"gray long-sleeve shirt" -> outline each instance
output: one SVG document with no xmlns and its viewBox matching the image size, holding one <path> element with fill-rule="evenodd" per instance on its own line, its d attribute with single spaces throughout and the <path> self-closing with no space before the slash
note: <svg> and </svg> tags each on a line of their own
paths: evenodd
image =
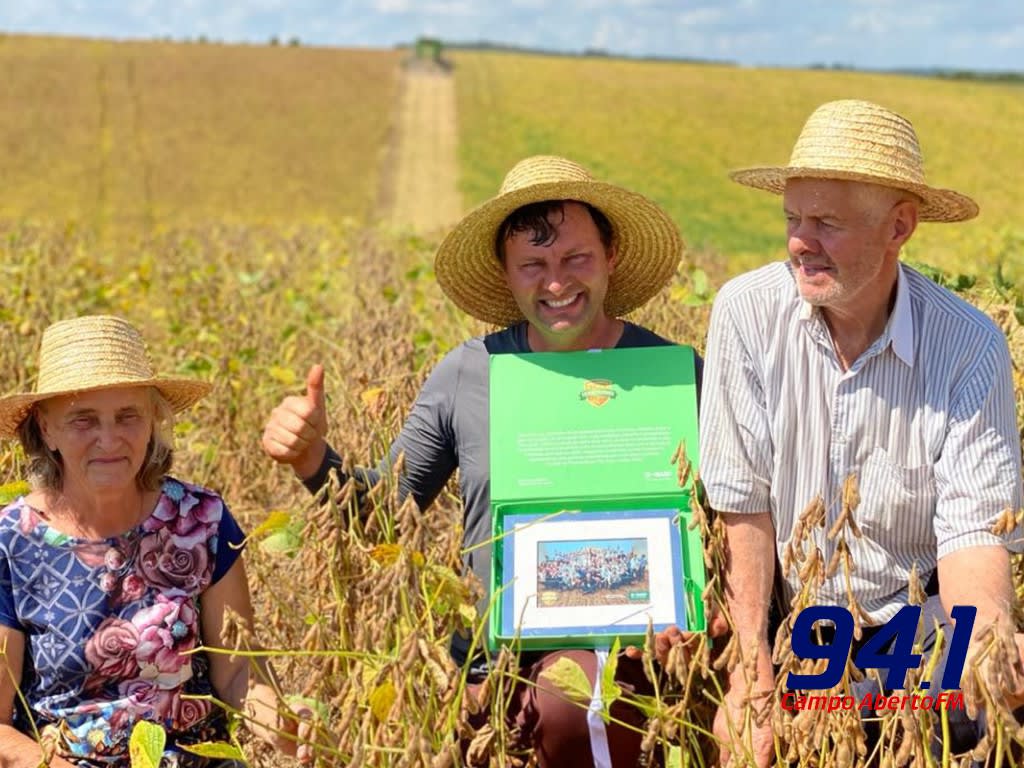
<svg viewBox="0 0 1024 768">
<path fill-rule="evenodd" d="M 399 435 L 390 448 L 389 455 L 375 470 L 359 470 L 370 486 L 404 452 L 404 473 L 399 479 L 399 493 L 402 498 L 411 493 L 421 509 L 428 507 L 444 487 L 455 469 L 459 468 L 459 486 L 464 508 L 464 548 L 469 549 L 491 538 L 489 430 L 489 354 L 531 353 L 527 337 L 527 324 L 523 322 L 487 336 L 470 339 L 448 353 L 428 377 Z M 644 328 L 627 321 L 617 348 L 664 346 L 673 343 Z M 333 449 L 329 449 L 318 472 L 304 483 L 315 494 L 325 484 L 331 471 L 337 472 L 340 481 L 347 479 L 341 469 L 342 460 Z M 466 553 L 464 562 L 489 588 L 491 555 L 488 547 L 480 547 Z M 453 644 L 453 654 L 460 663 L 465 659 L 465 647 L 457 637 Z M 697 357 L 697 380 L 699 389 L 703 362 Z M 484 611 L 490 596 L 486 594 L 477 608 Z"/>
</svg>

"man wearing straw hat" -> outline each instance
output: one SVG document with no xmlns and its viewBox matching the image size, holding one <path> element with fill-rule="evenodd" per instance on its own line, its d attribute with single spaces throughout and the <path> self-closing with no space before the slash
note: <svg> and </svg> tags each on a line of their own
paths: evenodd
<svg viewBox="0 0 1024 768">
<path fill-rule="evenodd" d="M 677 227 L 662 209 L 637 193 L 596 180 L 578 164 L 558 157 L 538 156 L 521 161 L 506 176 L 499 195 L 468 214 L 442 242 L 435 257 L 436 274 L 443 290 L 464 312 L 504 330 L 469 340 L 449 353 L 429 376 L 381 471 L 404 453 L 404 471 L 399 481 L 401 495 L 412 494 L 420 508 L 429 507 L 457 467 L 464 512 L 466 563 L 485 585 L 490 581 L 490 552 L 479 545 L 491 539 L 488 438 L 488 359 L 493 354 L 667 345 L 671 342 L 619 317 L 646 303 L 674 276 L 684 247 Z M 633 729 L 586 717 L 586 711 L 540 686 L 524 686 L 512 707 L 515 721 L 544 766 L 633 766 L 639 757 L 643 718 L 636 710 L 612 712 L 613 717 L 628 720 Z M 327 446 L 323 369 L 316 364 L 309 370 L 306 395 L 285 398 L 272 414 L 263 436 L 263 448 L 276 461 L 291 465 L 310 491 L 319 491 L 333 471 L 344 481 L 340 458 Z M 625 658 L 618 664 L 619 684 L 625 690 L 646 691 L 648 687 L 638 660 Z M 600 677 L 594 652 L 570 651 L 594 679 Z M 560 654 L 547 654 L 521 674 L 532 680 Z M 456 638 L 451 651 L 461 664 L 472 651 L 465 640 Z"/>
<path fill-rule="evenodd" d="M 1009 353 L 1005 338 L 986 315 L 897 260 L 919 221 L 960 222 L 977 216 L 978 206 L 964 195 L 926 183 L 917 136 L 908 120 L 874 103 L 838 100 L 819 107 L 804 125 L 788 166 L 745 169 L 730 174 L 738 183 L 782 195 L 790 258 L 733 279 L 717 296 L 708 333 L 705 405 L 701 414 L 702 475 L 711 505 L 722 514 L 727 533 L 726 602 L 743 650 L 757 649 L 752 680 L 740 665 L 729 675 L 727 699 L 716 721 L 716 733 L 727 742 L 742 732 L 741 701 L 749 692 L 767 697 L 776 684 L 769 643 L 769 605 L 777 576 L 785 611 L 802 588 L 797 568 L 786 568 L 796 553 L 795 533 L 803 532 L 805 552 L 819 551 L 823 565 L 847 547 L 855 570 L 822 571 L 817 604 L 850 607 L 866 636 L 909 602 L 908 583 L 915 572 L 931 584 L 923 615 L 947 625 L 954 605 L 977 606 L 974 635 L 994 621 L 1009 627 L 1014 596 L 1008 550 L 1020 551 L 1020 533 L 994 524 L 1021 506 L 1021 462 Z M 746 745 L 761 766 L 773 755 L 770 725 L 753 726 Z M 969 748 L 976 735 L 972 722 L 953 724 L 953 749 Z M 821 512 L 816 526 L 800 522 L 807 504 Z M 855 525 L 843 525 L 844 501 Z M 1008 694 L 1005 705 L 1016 705 L 1018 691 Z"/>
</svg>

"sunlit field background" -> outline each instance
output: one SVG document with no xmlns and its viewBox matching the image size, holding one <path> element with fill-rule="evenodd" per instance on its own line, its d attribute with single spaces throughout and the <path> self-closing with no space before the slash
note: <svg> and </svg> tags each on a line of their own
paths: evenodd
<svg viewBox="0 0 1024 768">
<path fill-rule="evenodd" d="M 642 191 L 665 206 L 681 227 L 689 244 L 699 253 L 709 251 L 723 259 L 730 273 L 784 255 L 783 224 L 780 199 L 730 182 L 726 172 L 739 167 L 785 164 L 805 118 L 821 103 L 842 97 L 873 100 L 911 118 L 918 132 L 931 183 L 965 192 L 979 200 L 982 216 L 964 227 L 940 226 L 922 227 L 912 240 L 909 257 L 955 271 L 985 272 L 1001 260 L 1022 265 L 1020 172 L 1023 164 L 1017 127 L 1024 118 L 1021 86 L 958 82 L 902 76 L 811 70 L 747 69 L 727 66 L 462 52 L 456 56 L 459 103 L 461 192 L 469 206 L 491 197 L 504 172 L 521 156 L 542 152 L 562 153 L 576 158 L 600 175 Z"/>
<path fill-rule="evenodd" d="M 274 650 L 286 686 L 325 704 L 324 765 L 443 766 L 462 764 L 461 738 L 475 765 L 529 764 L 530 756 L 510 754 L 508 728 L 478 710 L 506 696 L 515 674 L 505 654 L 483 690 L 471 695 L 445 653 L 453 629 L 481 632 L 472 608 L 479 587 L 458 575 L 461 515 L 453 492 L 422 514 L 378 488 L 367 524 L 350 524 L 349 489 L 319 510 L 287 470 L 275 467 L 258 449 L 263 423 L 282 395 L 301 391 L 309 364 L 326 364 L 333 445 L 354 462 L 367 463 L 383 454 L 430 367 L 454 344 L 486 328 L 456 312 L 432 279 L 432 252 L 443 232 L 414 233 L 381 221 L 402 82 L 402 52 L 160 43 L 125 43 L 2 37 L 0 52 L 0 394 L 32 388 L 40 334 L 50 322 L 78 314 L 108 312 L 124 316 L 142 329 L 158 369 L 211 380 L 215 392 L 177 422 L 176 475 L 220 490 L 252 536 L 245 557 L 258 608 L 260 642 Z M 817 104 L 835 98 L 870 98 L 908 115 L 919 129 L 930 180 L 975 196 L 982 218 L 963 225 L 922 225 L 907 253 L 991 314 L 1007 335 L 1015 355 L 1019 413 L 1024 423 L 1024 300 L 1014 281 L 1024 278 L 1020 136 L 1024 107 L 1020 86 L 822 71 L 754 70 L 709 65 L 458 52 L 453 55 L 457 106 L 459 190 L 466 210 L 493 195 L 510 165 L 530 153 L 561 153 L 660 202 L 678 222 L 690 247 L 675 282 L 635 318 L 670 338 L 702 348 L 710 300 L 727 277 L 783 255 L 780 200 L 728 182 L 728 168 L 784 161 L 804 119 Z M 781 758 L 801 765 L 924 764 L 931 723 L 919 714 L 882 717 L 883 753 L 858 754 L 863 740 L 855 719 L 775 712 Z M 645 747 L 680 744 L 683 765 L 709 765 L 714 748 L 705 734 L 721 668 L 739 662 L 732 644 L 688 663 L 676 655 L 658 679 L 658 697 L 641 703 L 651 715 Z M 0 481 L 14 494 L 23 475 L 23 456 L 10 444 L 0 447 Z M 1016 728 L 995 716 L 993 738 L 982 750 L 1006 760 Z M 243 747 L 254 766 L 274 766 L 283 762 L 243 735 Z M 710 577 L 718 566 L 720 530 L 705 527 Z M 571 673 L 561 683 L 571 697 Z"/>
</svg>

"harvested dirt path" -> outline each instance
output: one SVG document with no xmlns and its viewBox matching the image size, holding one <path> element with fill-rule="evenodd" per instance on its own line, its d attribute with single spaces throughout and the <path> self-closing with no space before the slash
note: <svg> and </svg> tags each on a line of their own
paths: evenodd
<svg viewBox="0 0 1024 768">
<path fill-rule="evenodd" d="M 461 215 L 461 200 L 457 190 L 457 137 L 454 75 L 444 70 L 409 68 L 403 70 L 397 116 L 389 154 L 382 176 L 378 207 L 382 218 L 394 228 L 421 234 L 438 233 L 456 221 Z"/>
</svg>

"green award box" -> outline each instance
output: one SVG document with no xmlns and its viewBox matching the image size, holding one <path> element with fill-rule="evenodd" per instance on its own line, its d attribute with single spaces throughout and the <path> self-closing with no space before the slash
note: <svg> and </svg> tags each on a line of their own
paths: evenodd
<svg viewBox="0 0 1024 768">
<path fill-rule="evenodd" d="M 695 354 L 689 346 L 662 346 L 561 353 L 501 354 L 490 357 L 490 483 L 493 529 L 492 595 L 488 640 L 491 647 L 509 644 L 525 649 L 609 647 L 617 636 L 622 644 L 641 643 L 650 621 L 656 631 L 672 624 L 693 631 L 704 631 L 705 620 L 701 596 L 705 583 L 700 530 L 690 530 L 693 474 L 699 464 Z"/>
</svg>

